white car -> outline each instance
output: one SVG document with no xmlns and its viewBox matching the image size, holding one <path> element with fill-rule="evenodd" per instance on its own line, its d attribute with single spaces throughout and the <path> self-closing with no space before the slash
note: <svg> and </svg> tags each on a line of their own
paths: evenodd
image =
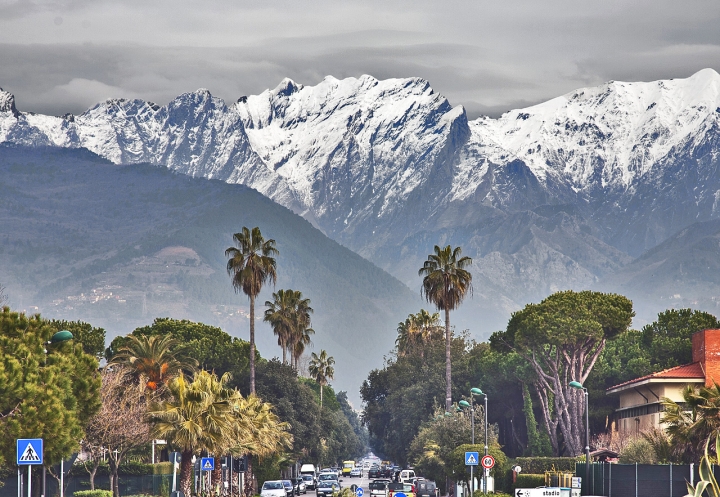
<svg viewBox="0 0 720 497">
<path fill-rule="evenodd" d="M 360 477 L 362 476 L 362 472 L 361 468 L 356 466 L 352 469 L 351 470 L 349 476 L 352 477 Z"/>
<path fill-rule="evenodd" d="M 260 496 L 263 497 L 286 497 L 287 495 L 285 486 L 281 480 L 276 480 L 274 481 L 265 481 L 261 489 Z"/>
</svg>

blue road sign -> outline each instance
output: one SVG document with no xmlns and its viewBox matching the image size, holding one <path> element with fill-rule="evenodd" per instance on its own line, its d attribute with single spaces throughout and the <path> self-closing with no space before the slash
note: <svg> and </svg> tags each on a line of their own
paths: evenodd
<svg viewBox="0 0 720 497">
<path fill-rule="evenodd" d="M 403 492 L 397 492 L 392 494 L 394 495 L 392 496 L 397 497 L 407 497 L 407 495 Z"/>
<path fill-rule="evenodd" d="M 214 462 L 214 458 L 212 457 L 205 457 L 201 458 L 201 466 L 200 466 L 202 471 L 213 471 L 215 468 Z"/>
<path fill-rule="evenodd" d="M 43 439 L 17 439 L 16 443 L 17 455 L 16 465 L 43 465 Z"/>
<path fill-rule="evenodd" d="M 356 496 L 359 497 L 363 497 L 364 493 L 364 491 L 362 487 L 358 487 L 355 491 Z"/>
<path fill-rule="evenodd" d="M 477 466 L 479 463 L 479 453 L 477 452 L 465 452 L 465 465 L 470 466 Z"/>
</svg>

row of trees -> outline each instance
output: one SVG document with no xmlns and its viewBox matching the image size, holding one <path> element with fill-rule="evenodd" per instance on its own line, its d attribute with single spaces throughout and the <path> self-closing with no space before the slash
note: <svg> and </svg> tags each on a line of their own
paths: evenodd
<svg viewBox="0 0 720 497">
<path fill-rule="evenodd" d="M 530 304 L 512 316 L 506 329 L 492 335 L 488 343 L 477 343 L 468 339 L 466 332 L 454 334 L 451 339 L 452 382 L 450 386 L 453 405 L 447 408 L 447 382 L 442 380 L 442 339 L 434 328 L 440 324 L 424 309 L 399 324 L 395 353 L 383 369 L 371 371 L 360 392 L 366 405 L 362 418 L 369 428 L 374 447 L 398 461 L 418 464 L 422 458 L 417 437 L 427 423 L 433 422 L 436 409 L 440 406 L 454 416 L 456 402 L 464 398 L 472 387 L 480 387 L 489 398 L 489 422 L 497 426 L 496 432 L 505 452 L 511 455 L 579 455 L 584 447 L 583 400 L 579 391 L 568 387 L 569 381 L 579 381 L 589 389 L 591 432 L 595 435 L 606 431 L 618 399 L 605 395 L 606 388 L 634 378 L 691 361 L 691 334 L 697 331 L 720 326 L 717 319 L 708 313 L 690 310 L 669 310 L 659 314 L 657 320 L 639 330 L 629 329 L 633 314 L 632 303 L 623 296 L 596 292 L 556 292 L 537 304 Z M 701 412 L 711 412 L 708 392 L 695 392 L 692 401 L 700 405 L 689 419 L 682 408 L 678 414 L 682 427 L 674 437 L 679 440 L 682 432 L 702 432 Z M 703 443 L 696 436 L 694 449 L 682 451 L 688 457 L 699 458 Z"/>
</svg>

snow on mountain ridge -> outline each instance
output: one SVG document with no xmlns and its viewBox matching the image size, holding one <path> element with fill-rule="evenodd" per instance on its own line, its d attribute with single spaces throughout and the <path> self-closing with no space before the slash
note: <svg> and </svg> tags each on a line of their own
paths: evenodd
<svg viewBox="0 0 720 497">
<path fill-rule="evenodd" d="M 583 88 L 535 106 L 511 111 L 495 120 L 481 118 L 470 123 L 476 141 L 500 144 L 491 156 L 493 160 L 501 162 L 511 156 L 521 159 L 530 167 L 538 178 L 546 181 L 548 174 L 569 183 L 577 191 L 598 188 L 629 188 L 634 181 L 646 174 L 674 147 L 701 129 L 705 120 L 718 118 L 716 110 L 720 105 L 720 75 L 712 69 L 704 69 L 685 79 L 664 80 L 652 82 L 610 82 L 598 87 Z"/>
</svg>

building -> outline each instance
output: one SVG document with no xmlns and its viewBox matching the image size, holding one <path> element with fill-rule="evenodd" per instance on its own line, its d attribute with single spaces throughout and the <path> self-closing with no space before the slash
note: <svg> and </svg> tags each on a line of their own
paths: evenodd
<svg viewBox="0 0 720 497">
<path fill-rule="evenodd" d="M 692 363 L 675 367 L 632 380 L 609 388 L 606 394 L 619 396 L 619 408 L 615 411 L 611 426 L 612 432 L 633 435 L 661 426 L 660 420 L 662 408 L 660 401 L 664 396 L 676 402 L 683 402 L 682 391 L 687 384 L 711 386 L 714 379 L 720 384 L 720 329 L 699 331 L 692 336 Z"/>
</svg>

